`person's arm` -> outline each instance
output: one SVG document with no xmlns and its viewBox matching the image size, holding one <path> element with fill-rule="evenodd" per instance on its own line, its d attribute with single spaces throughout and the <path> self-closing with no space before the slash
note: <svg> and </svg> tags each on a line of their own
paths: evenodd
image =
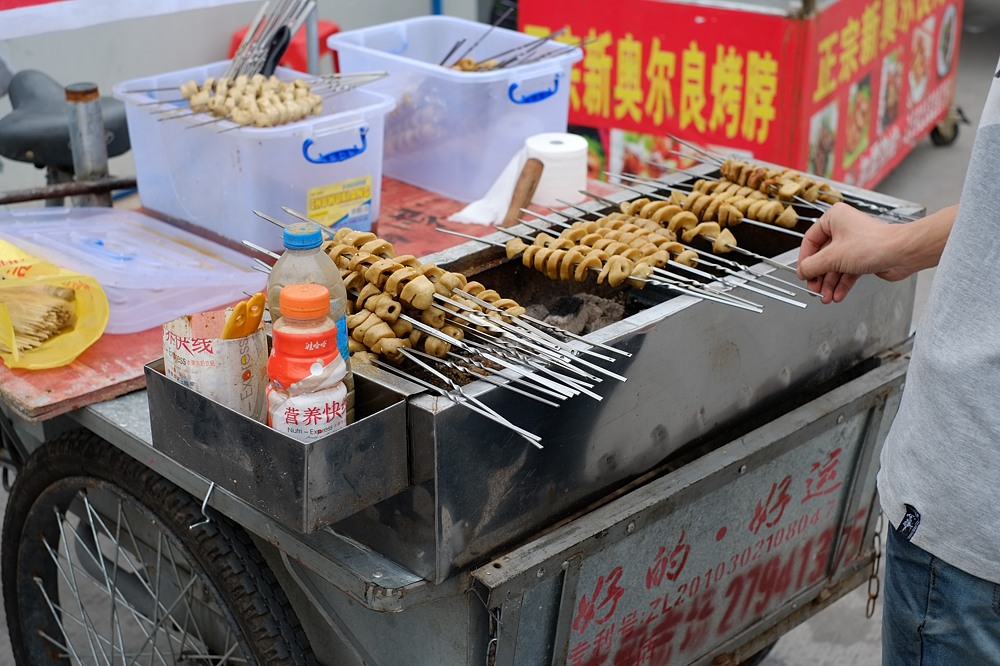
<svg viewBox="0 0 1000 666">
<path fill-rule="evenodd" d="M 873 274 L 890 281 L 901 280 L 918 271 L 937 265 L 957 214 L 958 206 L 951 206 L 913 222 L 904 224 L 890 224 L 875 219 L 845 204 L 837 203 L 806 231 L 801 247 L 798 262 L 798 275 L 807 281 L 809 288 L 823 294 L 823 303 L 841 302 L 862 274 Z"/>
</svg>

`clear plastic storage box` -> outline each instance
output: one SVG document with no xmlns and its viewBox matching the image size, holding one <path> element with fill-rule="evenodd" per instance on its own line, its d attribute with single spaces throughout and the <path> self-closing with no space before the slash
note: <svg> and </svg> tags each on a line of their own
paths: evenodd
<svg viewBox="0 0 1000 666">
<path fill-rule="evenodd" d="M 248 240 L 273 250 L 281 249 L 281 230 L 252 213 L 255 209 L 283 220 L 293 221 L 281 212 L 283 205 L 327 224 L 336 224 L 369 231 L 378 215 L 380 204 L 385 115 L 393 108 L 392 98 L 363 87 L 324 98 L 322 113 L 303 120 L 271 128 L 241 127 L 228 120 L 214 121 L 208 113 L 191 114 L 177 87 L 184 83 L 223 75 L 230 61 L 117 83 L 112 94 L 125 103 L 140 200 L 146 209 L 205 228 L 234 241 Z M 308 76 L 279 67 L 275 74 L 285 81 Z"/>
<path fill-rule="evenodd" d="M 26 252 L 60 266 L 95 278 L 106 292 L 110 311 L 106 332 L 114 334 L 146 330 L 183 315 L 220 308 L 264 288 L 267 276 L 251 268 L 252 258 L 136 211 L 107 208 L 41 208 L 0 213 L 0 236 Z"/>
<path fill-rule="evenodd" d="M 545 132 L 563 132 L 567 129 L 571 67 L 582 58 L 582 51 L 557 42 L 540 44 L 533 55 L 554 54 L 538 61 L 490 71 L 464 72 L 438 65 L 460 38 L 466 40 L 455 54 L 460 54 L 489 31 L 469 55 L 477 61 L 538 40 L 531 35 L 449 16 L 430 16 L 399 21 L 331 35 L 327 43 L 337 54 L 341 72 L 386 70 L 389 76 L 371 85 L 374 89 L 393 95 L 397 108 L 387 117 L 384 169 L 386 175 L 466 203 L 483 197 L 528 136 Z"/>
</svg>

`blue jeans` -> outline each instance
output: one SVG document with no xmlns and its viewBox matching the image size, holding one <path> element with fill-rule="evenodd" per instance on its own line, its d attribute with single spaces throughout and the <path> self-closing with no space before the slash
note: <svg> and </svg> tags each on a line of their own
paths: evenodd
<svg viewBox="0 0 1000 666">
<path fill-rule="evenodd" d="M 902 538 L 890 524 L 887 545 L 883 616 L 882 666 L 974 666 L 1000 664 L 1000 585 L 970 575 L 948 564 Z"/>
</svg>

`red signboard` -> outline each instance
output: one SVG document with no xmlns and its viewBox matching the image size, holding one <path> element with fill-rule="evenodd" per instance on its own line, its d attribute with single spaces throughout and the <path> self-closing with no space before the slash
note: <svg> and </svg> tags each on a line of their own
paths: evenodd
<svg viewBox="0 0 1000 666">
<path fill-rule="evenodd" d="M 680 146 L 664 137 L 669 133 L 721 152 L 739 153 L 871 187 L 940 121 L 950 104 L 953 90 L 961 0 L 842 0 L 810 18 L 792 18 L 756 9 L 720 8 L 658 0 L 629 0 L 618 4 L 591 0 L 528 0 L 519 4 L 519 22 L 523 31 L 541 36 L 565 27 L 558 40 L 583 45 L 584 58 L 572 71 L 570 125 L 598 129 L 606 160 L 599 165 L 612 171 L 656 172 L 651 163 L 678 164 Z"/>
</svg>

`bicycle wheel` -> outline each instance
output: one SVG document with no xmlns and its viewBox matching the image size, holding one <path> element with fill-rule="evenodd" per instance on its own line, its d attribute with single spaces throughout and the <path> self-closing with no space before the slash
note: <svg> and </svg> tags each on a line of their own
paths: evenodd
<svg viewBox="0 0 1000 666">
<path fill-rule="evenodd" d="M 12 487 L 4 522 L 0 560 L 4 600 L 12 646 L 18 664 L 253 664 L 312 665 L 316 663 L 294 611 L 256 547 L 243 530 L 214 512 L 209 523 L 189 528 L 204 518 L 198 500 L 88 431 L 72 431 L 46 444 L 29 457 Z"/>
</svg>

